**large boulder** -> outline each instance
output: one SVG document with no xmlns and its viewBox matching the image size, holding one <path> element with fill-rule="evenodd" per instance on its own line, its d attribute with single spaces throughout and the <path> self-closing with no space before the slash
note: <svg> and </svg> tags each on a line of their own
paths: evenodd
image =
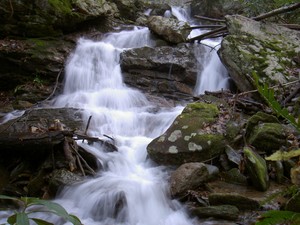
<svg viewBox="0 0 300 225">
<path fill-rule="evenodd" d="M 153 140 L 146 148 L 151 159 L 160 164 L 179 165 L 189 162 L 202 162 L 218 156 L 225 150 L 226 143 L 224 133 L 225 133 L 225 129 L 220 122 L 224 118 L 219 117 L 220 111 L 217 104 L 213 103 L 195 102 L 187 105 L 183 111 L 175 120 L 169 129 L 159 137 Z"/>
<path fill-rule="evenodd" d="M 270 86 L 276 86 L 276 90 L 275 95 L 278 101 L 282 102 L 291 92 L 297 85 L 290 85 L 289 88 L 284 88 L 285 84 L 299 79 L 299 75 L 298 71 L 300 66 L 298 59 L 300 52 L 300 32 L 289 29 L 275 24 L 264 22 L 260 22 L 241 16 L 236 15 L 234 16 L 226 16 L 227 25 L 229 33 L 223 40 L 220 48 L 218 52 L 222 61 L 239 90 L 243 92 L 258 88 L 254 78 L 258 76 L 258 81 L 260 85 L 267 84 Z M 295 115 L 300 112 L 294 112 Z"/>
<path fill-rule="evenodd" d="M 190 29 L 187 29 L 190 27 L 188 23 L 182 21 L 178 21 L 177 19 L 172 18 L 168 18 L 160 16 L 149 16 L 147 24 L 150 30 L 167 41 L 171 43 L 176 44 L 184 42 L 187 38 L 190 32 Z"/>
<path fill-rule="evenodd" d="M 204 46 L 199 45 L 181 44 L 176 47 L 165 46 L 159 47 L 145 47 L 127 50 L 120 54 L 121 59 L 120 61 L 123 74 L 125 78 L 125 82 L 131 86 L 137 87 L 149 93 L 162 95 L 162 96 L 182 99 L 188 96 L 192 96 L 194 87 L 197 79 L 197 71 L 202 69 L 202 65 L 198 65 L 195 50 L 200 54 L 205 52 Z"/>
</svg>

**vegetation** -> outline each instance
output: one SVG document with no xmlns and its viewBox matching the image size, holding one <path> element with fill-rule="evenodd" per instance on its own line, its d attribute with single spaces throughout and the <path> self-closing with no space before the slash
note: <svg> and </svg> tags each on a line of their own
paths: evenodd
<svg viewBox="0 0 300 225">
<path fill-rule="evenodd" d="M 19 204 L 21 208 L 17 211 L 7 219 L 7 224 L 12 225 L 29 225 L 31 220 L 38 225 L 54 225 L 54 224 L 38 218 L 32 217 L 30 216 L 34 213 L 41 212 L 45 212 L 57 215 L 65 220 L 70 222 L 74 225 L 82 225 L 81 221 L 77 217 L 73 215 L 68 213 L 62 206 L 54 202 L 43 200 L 37 198 L 27 197 L 23 197 L 19 198 L 6 196 L 4 195 L 0 195 L 0 199 L 5 200 L 11 200 Z M 32 207 L 34 206 L 42 206 L 40 207 Z M 4 223 L 0 225 L 5 225 Z"/>
</svg>

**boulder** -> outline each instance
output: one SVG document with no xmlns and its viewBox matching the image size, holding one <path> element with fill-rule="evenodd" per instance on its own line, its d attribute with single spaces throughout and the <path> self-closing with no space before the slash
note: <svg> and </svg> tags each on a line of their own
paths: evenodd
<svg viewBox="0 0 300 225">
<path fill-rule="evenodd" d="M 258 149 L 258 150 L 266 152 L 268 155 L 279 149 L 283 146 L 287 146 L 287 140 L 290 132 L 288 128 L 284 125 L 280 124 L 278 120 L 275 116 L 267 114 L 262 112 L 259 112 L 255 114 L 248 120 L 246 128 L 246 136 L 247 142 Z"/>
<path fill-rule="evenodd" d="M 216 103 L 195 102 L 187 105 L 179 116 L 175 120 L 165 133 L 155 139 L 146 147 L 150 158 L 159 164 L 180 165 L 189 162 L 202 162 L 218 156 L 225 150 L 225 139 L 224 135 L 225 129 L 222 125 L 223 121 L 220 124 L 219 117 L 220 111 Z"/>
<path fill-rule="evenodd" d="M 253 186 L 258 190 L 262 191 L 266 191 L 269 187 L 270 183 L 269 182 L 268 168 L 267 167 L 266 162 L 258 153 L 254 152 L 251 148 L 247 147 L 244 147 L 245 163 L 246 168 L 248 172 Z"/>
<path fill-rule="evenodd" d="M 170 98 L 183 99 L 189 97 L 191 98 L 193 94 L 193 90 L 197 79 L 197 71 L 202 69 L 202 65 L 197 63 L 197 57 L 201 58 L 201 51 L 204 57 L 205 50 L 204 47 L 200 45 L 181 44 L 175 47 L 166 46 L 156 47 L 145 47 L 132 49 L 122 52 L 120 56 L 121 60 L 120 61 L 122 71 L 125 78 L 125 82 L 131 86 L 137 87 L 145 92 Z M 195 47 L 200 56 L 195 56 Z"/>
<path fill-rule="evenodd" d="M 149 16 L 147 24 L 150 30 L 168 42 L 175 44 L 181 43 L 185 41 L 186 41 L 187 38 L 190 32 L 189 27 L 190 27 L 188 23 L 182 21 L 178 21 L 177 19 L 172 18 L 168 18 L 160 16 Z"/>
<path fill-rule="evenodd" d="M 223 40 L 218 53 L 222 61 L 239 90 L 243 92 L 258 88 L 255 81 L 255 76 L 258 76 L 258 82 L 262 85 L 266 84 L 270 86 L 279 85 L 276 87 L 275 98 L 281 103 L 289 93 L 295 88 L 296 84 L 288 86 L 290 88 L 284 88 L 284 84 L 297 80 L 299 75 L 297 71 L 300 64 L 292 59 L 296 57 L 300 54 L 300 32 L 270 23 L 266 22 L 260 22 L 238 15 L 226 16 L 227 26 L 229 33 Z M 296 110 L 295 115 L 299 114 Z"/>
<path fill-rule="evenodd" d="M 188 190 L 192 190 L 202 185 L 207 181 L 211 179 L 215 176 L 216 176 L 218 172 L 218 168 L 210 165 L 207 165 L 203 163 L 185 163 L 178 168 L 171 174 L 170 181 L 170 185 L 171 195 L 174 197 L 179 197 L 184 195 Z"/>
</svg>

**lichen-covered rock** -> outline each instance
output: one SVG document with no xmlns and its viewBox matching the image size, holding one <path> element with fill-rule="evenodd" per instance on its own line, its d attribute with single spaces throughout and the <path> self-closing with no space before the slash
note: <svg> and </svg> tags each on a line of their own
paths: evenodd
<svg viewBox="0 0 300 225">
<path fill-rule="evenodd" d="M 246 168 L 248 172 L 253 186 L 258 190 L 262 191 L 266 191 L 269 187 L 269 180 L 268 169 L 265 161 L 258 153 L 254 152 L 251 148 L 248 147 L 244 147 L 243 152 L 244 150 Z"/>
<path fill-rule="evenodd" d="M 269 86 L 278 85 L 277 91 L 275 95 L 278 101 L 282 101 L 289 92 L 295 87 L 291 86 L 286 90 L 280 85 L 297 80 L 299 75 L 296 71 L 299 65 L 292 59 L 300 54 L 300 32 L 296 31 L 270 23 L 260 22 L 241 16 L 236 15 L 234 16 L 226 16 L 227 24 L 229 35 L 224 38 L 222 42 L 221 47 L 218 52 L 223 63 L 240 91 L 247 91 L 257 89 L 254 77 L 256 73 L 260 84 L 268 84 Z"/>
<path fill-rule="evenodd" d="M 210 165 L 207 165 L 203 163 L 187 163 L 182 165 L 178 168 L 171 174 L 170 181 L 170 185 L 171 195 L 174 197 L 179 197 L 185 194 L 188 190 L 192 190 L 200 186 L 205 182 L 211 179 L 218 174 L 218 168 Z"/>
<path fill-rule="evenodd" d="M 149 29 L 159 36 L 163 38 L 167 41 L 171 43 L 177 44 L 186 41 L 187 38 L 190 32 L 188 23 L 181 21 L 176 20 L 178 19 L 171 18 L 167 18 L 160 16 L 152 16 L 148 18 L 147 26 L 148 24 Z"/>
<path fill-rule="evenodd" d="M 224 151 L 225 147 L 224 128 L 218 122 L 220 110 L 218 109 L 218 105 L 214 103 L 195 102 L 187 105 L 181 114 L 176 119 L 168 130 L 162 135 L 151 142 L 147 147 L 148 154 L 155 162 L 163 164 L 173 164 L 178 165 L 189 162 L 202 162 L 220 155 Z"/>
</svg>

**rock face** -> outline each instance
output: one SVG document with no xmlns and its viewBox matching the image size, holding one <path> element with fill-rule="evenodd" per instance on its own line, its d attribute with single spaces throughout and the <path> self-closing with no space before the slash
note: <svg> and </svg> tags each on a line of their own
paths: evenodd
<svg viewBox="0 0 300 225">
<path fill-rule="evenodd" d="M 225 16 L 225 15 L 236 14 L 240 14 L 242 13 L 245 6 L 239 1 L 233 0 L 235 1 L 229 0 L 213 0 L 215 1 L 205 0 L 200 1 L 196 0 L 191 1 L 191 11 L 192 15 L 197 15 L 209 17 L 214 18 L 221 18 Z"/>
<path fill-rule="evenodd" d="M 162 135 L 151 142 L 147 148 L 148 153 L 151 159 L 158 163 L 179 165 L 188 162 L 200 162 L 208 160 L 220 155 L 225 149 L 225 145 L 224 128 L 218 125 L 220 111 L 217 104 L 212 103 L 210 104 L 202 102 L 197 102 L 187 105 L 181 114 L 176 119 L 168 130 Z"/>
<path fill-rule="evenodd" d="M 278 85 L 282 85 L 288 82 L 294 81 L 298 79 L 297 67 L 299 69 L 299 62 L 292 60 L 300 54 L 300 32 L 291 30 L 274 24 L 258 22 L 241 16 L 226 16 L 229 35 L 224 38 L 222 42 L 221 47 L 218 53 L 223 63 L 240 91 L 247 91 L 257 89 L 254 76 L 258 76 L 259 84 L 268 84 L 269 86 Z M 278 87 L 276 93 L 277 100 L 281 101 L 294 89 L 291 85 L 287 92 L 283 87 Z"/>
<path fill-rule="evenodd" d="M 168 42 L 176 44 L 184 42 L 187 38 L 190 32 L 188 23 L 181 21 L 177 21 L 179 20 L 171 18 L 167 18 L 160 16 L 150 16 L 148 20 L 147 24 L 150 30 L 152 31 L 156 34 L 161 37 Z"/>
<path fill-rule="evenodd" d="M 196 83 L 198 70 L 203 70 L 198 66 L 195 51 L 204 53 L 205 49 L 199 45 L 182 44 L 175 47 L 166 46 L 158 47 L 146 47 L 127 50 L 121 53 L 121 67 L 125 78 L 125 82 L 130 85 L 136 87 L 149 93 L 162 95 L 168 98 L 169 97 L 183 99 L 193 95 L 193 89 Z"/>
<path fill-rule="evenodd" d="M 30 37 L 35 37 L 59 35 L 68 32 L 73 31 L 84 25 L 83 23 L 88 20 L 92 20 L 114 14 L 118 12 L 118 10 L 115 4 L 105 0 L 101 1 L 84 0 L 82 1 L 61 0 L 63 1 L 45 0 L 40 1 L 38 0 L 29 1 L 3 0 L 0 4 L 0 35 L 3 37 L 10 35 Z"/>
</svg>

